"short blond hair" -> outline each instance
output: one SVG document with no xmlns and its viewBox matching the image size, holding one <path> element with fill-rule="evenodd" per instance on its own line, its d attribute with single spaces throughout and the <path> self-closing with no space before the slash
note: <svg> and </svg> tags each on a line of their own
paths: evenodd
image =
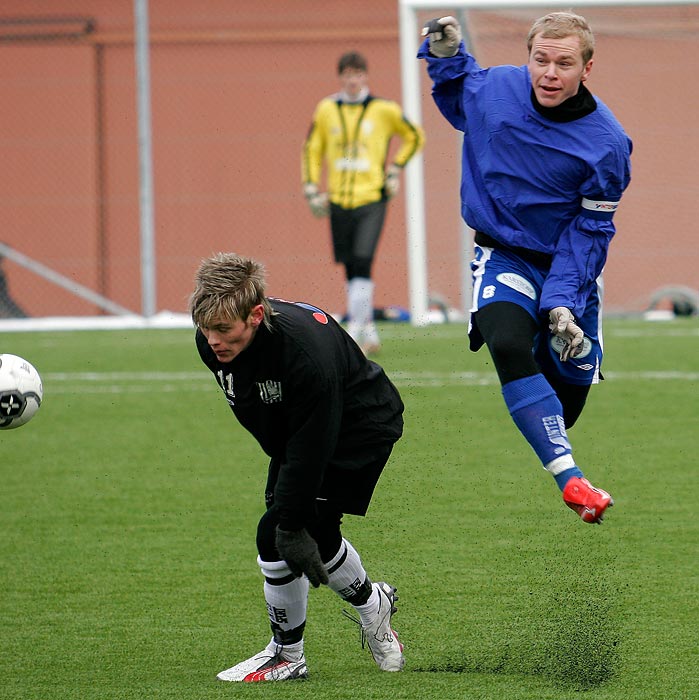
<svg viewBox="0 0 699 700">
<path fill-rule="evenodd" d="M 587 20 L 583 17 L 571 12 L 552 12 L 536 20 L 531 27 L 527 37 L 527 47 L 530 54 L 535 37 L 540 34 L 542 37 L 560 39 L 569 36 L 579 36 L 583 63 L 586 64 L 593 57 L 595 46 L 595 39 Z"/>
<path fill-rule="evenodd" d="M 233 321 L 240 319 L 247 319 L 254 307 L 261 304 L 264 309 L 264 325 L 271 329 L 270 319 L 275 314 L 266 295 L 266 282 L 264 265 L 254 260 L 242 257 L 234 253 L 220 253 L 201 261 L 195 277 L 195 289 L 191 296 L 189 305 L 192 319 L 197 327 L 210 327 L 216 320 L 225 319 Z"/>
</svg>

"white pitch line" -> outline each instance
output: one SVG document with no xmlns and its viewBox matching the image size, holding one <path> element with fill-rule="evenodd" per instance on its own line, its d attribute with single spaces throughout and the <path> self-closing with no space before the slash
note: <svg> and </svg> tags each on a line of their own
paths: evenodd
<svg viewBox="0 0 699 700">
<path fill-rule="evenodd" d="M 42 376 L 45 380 L 49 379 L 55 381 L 84 381 L 93 382 L 116 381 L 178 381 L 197 380 L 209 378 L 213 378 L 213 374 L 202 371 L 194 372 L 71 372 L 48 373 Z"/>
<path fill-rule="evenodd" d="M 216 384 L 212 374 L 205 372 L 62 372 L 43 374 L 44 386 L 47 394 L 125 394 L 148 393 L 174 393 L 179 391 L 204 390 L 216 390 Z M 490 372 L 416 372 L 394 371 L 388 374 L 398 386 L 424 388 L 452 386 L 490 386 L 498 384 L 497 376 Z M 616 372 L 604 372 L 607 381 L 672 381 L 699 382 L 699 372 L 660 371 Z"/>
</svg>

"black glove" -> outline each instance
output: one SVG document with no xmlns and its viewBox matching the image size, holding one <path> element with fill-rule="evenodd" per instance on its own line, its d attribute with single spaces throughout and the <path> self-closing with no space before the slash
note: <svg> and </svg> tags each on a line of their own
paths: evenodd
<svg viewBox="0 0 699 700">
<path fill-rule="evenodd" d="M 321 559 L 317 544 L 306 529 L 294 531 L 283 530 L 277 527 L 276 534 L 276 546 L 280 555 L 294 575 L 300 577 L 303 573 L 307 576 L 311 584 L 317 588 L 321 583 L 328 584 L 328 575 Z"/>
</svg>

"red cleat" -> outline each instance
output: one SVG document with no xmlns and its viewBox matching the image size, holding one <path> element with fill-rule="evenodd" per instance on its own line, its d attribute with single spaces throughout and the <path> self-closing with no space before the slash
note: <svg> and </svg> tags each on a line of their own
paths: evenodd
<svg viewBox="0 0 699 700">
<path fill-rule="evenodd" d="M 612 506 L 614 502 L 610 494 L 593 486 L 586 478 L 572 477 L 567 483 L 561 494 L 566 505 L 578 513 L 584 522 L 600 524 L 607 508 Z"/>
</svg>

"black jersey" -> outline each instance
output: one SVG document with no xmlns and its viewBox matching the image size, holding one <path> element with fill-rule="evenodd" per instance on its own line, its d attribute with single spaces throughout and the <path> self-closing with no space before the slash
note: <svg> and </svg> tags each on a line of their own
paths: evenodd
<svg viewBox="0 0 699 700">
<path fill-rule="evenodd" d="M 311 517 L 316 497 L 334 500 L 342 512 L 365 514 L 378 473 L 368 479 L 361 472 L 401 436 L 403 404 L 398 392 L 379 365 L 367 359 L 357 345 L 333 318 L 318 308 L 303 304 L 270 299 L 275 314 L 271 320 L 272 330 L 260 325 L 250 345 L 229 363 L 219 362 L 201 332 L 197 330 L 196 341 L 201 358 L 214 374 L 236 418 L 257 440 L 271 460 L 270 472 L 275 504 L 281 509 L 284 529 L 300 528 Z M 364 483 L 368 487 L 357 490 L 356 485 Z"/>
</svg>

